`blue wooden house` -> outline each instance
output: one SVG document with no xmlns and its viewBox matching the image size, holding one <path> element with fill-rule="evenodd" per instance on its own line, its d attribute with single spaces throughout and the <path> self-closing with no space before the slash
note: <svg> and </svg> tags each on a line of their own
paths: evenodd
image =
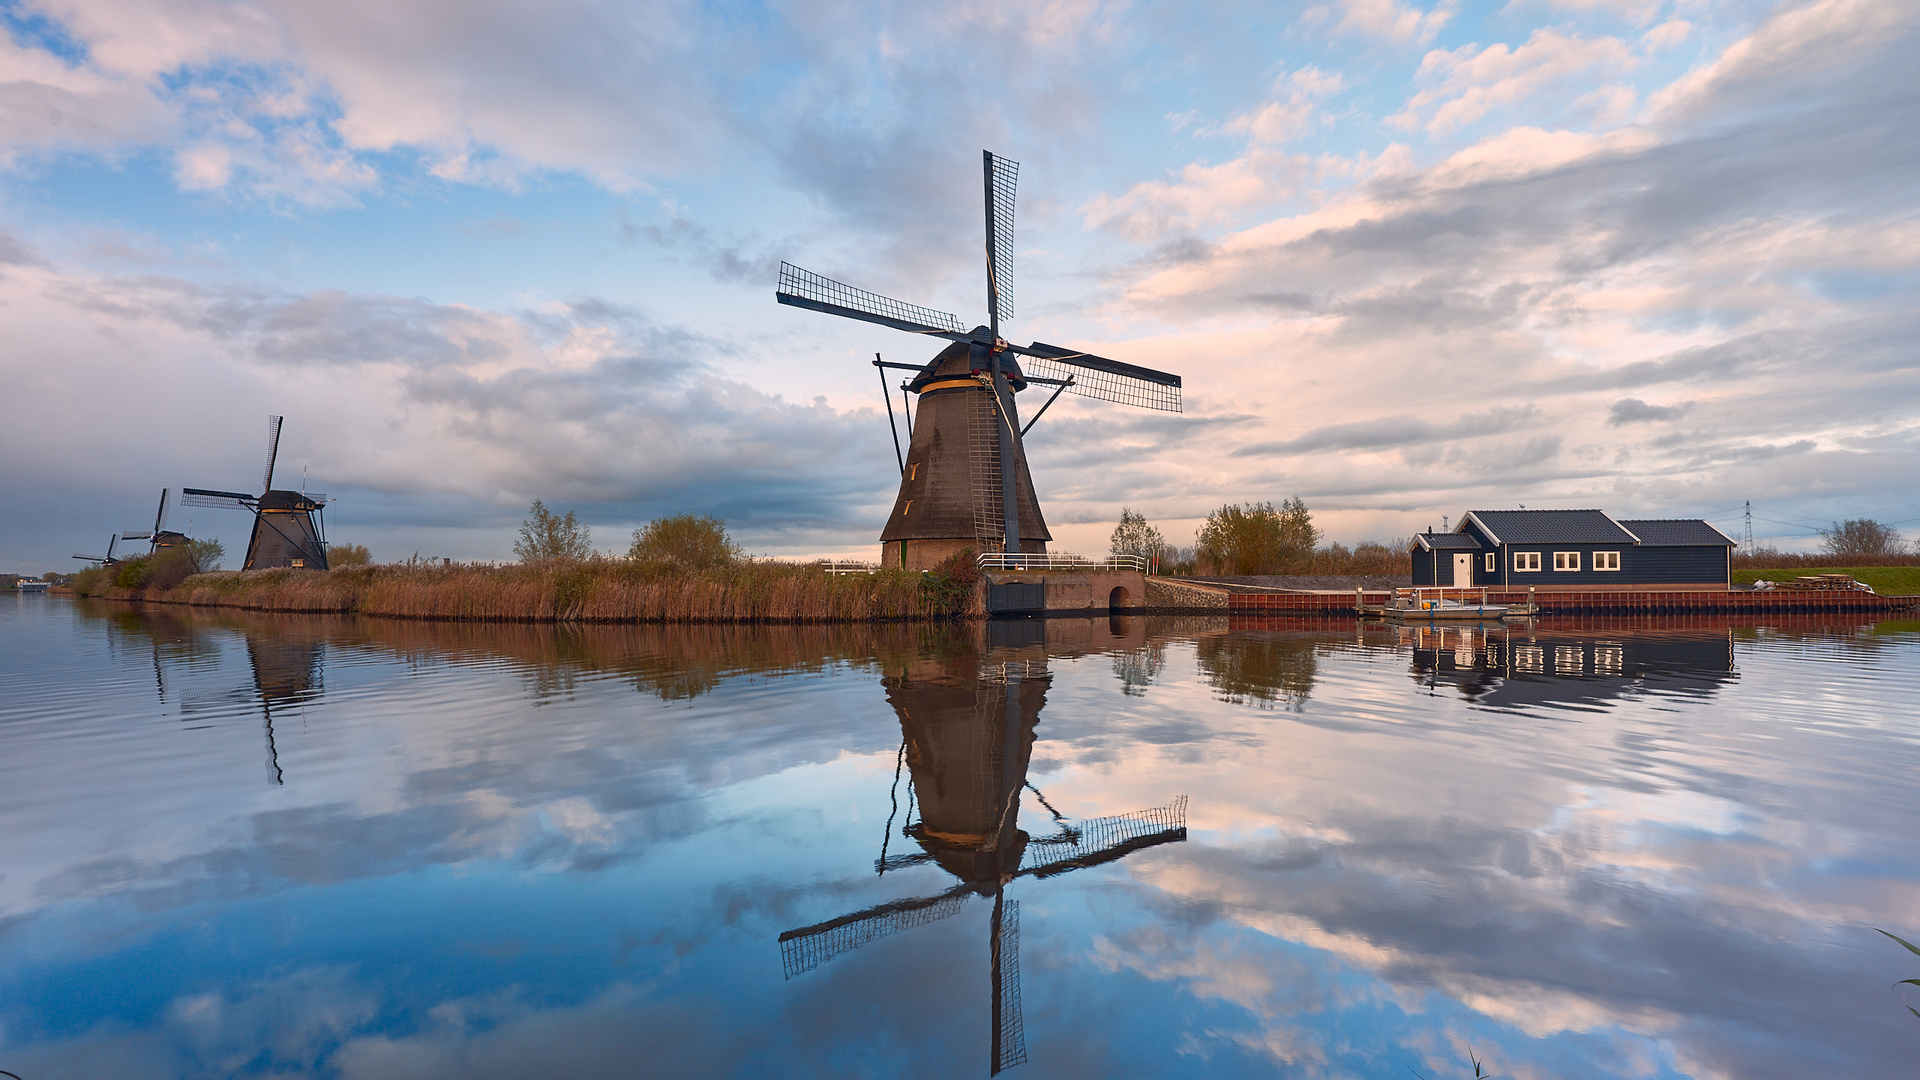
<svg viewBox="0 0 1920 1080">
<path fill-rule="evenodd" d="M 1736 542 L 1702 519 L 1613 519 L 1601 510 L 1483 510 L 1468 512 L 1451 533 L 1416 535 L 1412 556 L 1413 583 L 1417 586 L 1520 588 L 1534 585 L 1543 590 L 1726 589 L 1730 582 L 1730 558 Z"/>
</svg>

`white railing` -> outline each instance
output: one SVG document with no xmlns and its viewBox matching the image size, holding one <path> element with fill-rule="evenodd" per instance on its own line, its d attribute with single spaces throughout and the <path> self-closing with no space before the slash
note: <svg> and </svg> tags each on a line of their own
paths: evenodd
<svg viewBox="0 0 1920 1080">
<path fill-rule="evenodd" d="M 813 564 L 829 575 L 859 574 L 874 573 L 881 568 L 877 563 L 853 560 L 822 559 Z"/>
<path fill-rule="evenodd" d="M 1091 572 L 1106 571 L 1132 571 L 1152 573 L 1157 569 L 1155 560 L 1135 555 L 1112 555 L 1097 559 L 1066 552 L 1030 553 L 984 553 L 977 558 L 981 569 L 996 570 L 1057 570 Z"/>
</svg>

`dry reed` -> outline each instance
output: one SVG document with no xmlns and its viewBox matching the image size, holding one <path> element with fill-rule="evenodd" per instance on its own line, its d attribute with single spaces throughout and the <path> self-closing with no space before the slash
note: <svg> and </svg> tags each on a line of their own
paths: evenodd
<svg viewBox="0 0 1920 1080">
<path fill-rule="evenodd" d="M 985 612 L 977 589 L 960 595 L 930 586 L 926 575 L 891 568 L 865 574 L 833 575 L 813 566 L 746 559 L 715 569 L 692 571 L 615 559 L 498 564 L 356 566 L 321 572 L 285 569 L 201 574 L 165 591 L 100 590 L 100 597 L 290 613 L 354 613 L 392 618 L 485 622 L 538 622 L 811 623 L 892 621 L 982 617 Z"/>
</svg>

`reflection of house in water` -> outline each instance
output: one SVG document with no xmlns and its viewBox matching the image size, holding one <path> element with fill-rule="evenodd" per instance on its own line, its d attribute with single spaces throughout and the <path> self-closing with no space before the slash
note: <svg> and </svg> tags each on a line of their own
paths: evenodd
<svg viewBox="0 0 1920 1080">
<path fill-rule="evenodd" d="M 1185 796 L 1165 807 L 1077 822 L 1059 813 L 1026 781 L 1036 729 L 1050 683 L 1046 643 L 1021 639 L 949 656 L 915 661 L 882 680 L 904 734 L 893 788 L 895 812 L 901 811 L 900 770 L 907 773 L 903 827 L 897 836 L 890 818 L 876 867 L 879 874 L 925 863 L 937 864 L 958 882 L 937 895 L 896 900 L 780 935 L 786 977 L 792 978 L 874 940 L 956 914 L 972 896 L 991 897 L 993 904 L 989 945 L 992 980 L 990 1074 L 1026 1061 L 1018 965 L 1018 905 L 1006 892 L 1020 878 L 1044 878 L 1118 859 L 1138 849 L 1185 839 Z M 1058 831 L 1034 838 L 1018 827 L 1022 792 L 1030 790 L 1054 817 Z M 980 628 L 981 636 L 1061 634 L 1069 624 L 1047 620 L 1016 629 Z M 1121 646 L 1137 645 L 1135 627 L 1101 627 Z M 896 838 L 912 841 L 912 851 L 889 853 Z M 1052 651 L 1079 651 L 1080 643 L 1059 643 Z"/>
<path fill-rule="evenodd" d="M 268 779 L 276 785 L 285 783 L 278 761 L 274 729 L 274 709 L 284 710 L 318 698 L 323 690 L 323 642 L 310 639 L 292 639 L 268 633 L 248 633 L 247 646 L 265 729 Z"/>
<path fill-rule="evenodd" d="M 1706 696 L 1736 678 L 1732 630 L 1722 627 L 1675 629 L 1638 627 L 1604 620 L 1568 626 L 1406 626 L 1395 630 L 1402 642 L 1412 647 L 1412 676 L 1426 686 L 1453 685 L 1478 704 L 1501 707 L 1602 701 L 1639 690 Z"/>
</svg>

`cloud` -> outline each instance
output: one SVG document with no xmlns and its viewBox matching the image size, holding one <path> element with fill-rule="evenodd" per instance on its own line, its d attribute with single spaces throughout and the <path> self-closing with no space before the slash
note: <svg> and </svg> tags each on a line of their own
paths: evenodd
<svg viewBox="0 0 1920 1080">
<path fill-rule="evenodd" d="M 1445 0 L 1426 10 L 1388 0 L 1342 0 L 1339 6 L 1341 17 L 1335 28 L 1337 33 L 1352 33 L 1397 43 L 1412 42 L 1423 44 L 1431 40 L 1453 17 L 1456 5 L 1450 0 Z M 1310 13 L 1323 20 L 1324 9 L 1313 9 Z"/>
<path fill-rule="evenodd" d="M 1619 72 L 1632 69 L 1637 59 L 1622 41 L 1609 37 L 1588 39 L 1541 27 L 1516 49 L 1500 42 L 1489 46 L 1466 45 L 1454 50 L 1434 50 L 1425 56 L 1415 79 L 1427 86 L 1409 98 L 1403 110 L 1388 121 L 1407 129 L 1419 127 L 1434 135 L 1446 135 L 1483 120 L 1494 110 L 1552 99 L 1546 92 L 1596 70 Z"/>
<path fill-rule="evenodd" d="M 1678 419 L 1691 407 L 1686 404 L 1675 406 L 1654 406 L 1636 398 L 1626 398 L 1613 403 L 1609 410 L 1608 424 L 1615 427 L 1631 423 L 1663 422 Z"/>
</svg>

